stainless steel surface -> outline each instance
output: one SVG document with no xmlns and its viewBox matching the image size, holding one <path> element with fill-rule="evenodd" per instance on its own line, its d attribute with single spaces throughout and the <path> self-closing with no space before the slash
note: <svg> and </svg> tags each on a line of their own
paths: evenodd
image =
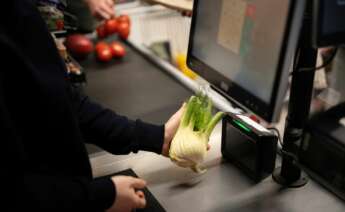
<svg viewBox="0 0 345 212">
<path fill-rule="evenodd" d="M 235 211 L 276 212 L 280 211 L 293 212 L 336 212 L 345 211 L 345 204 L 343 202 L 311 180 L 306 186 L 298 189 L 283 189 L 274 182 L 270 177 L 261 183 L 256 185 L 252 182 L 230 163 L 222 160 L 220 149 L 220 142 L 221 128 L 219 124 L 212 135 L 210 140 L 211 148 L 204 163 L 208 170 L 204 175 L 194 174 L 191 170 L 178 167 L 165 157 L 150 153 L 144 152 L 136 155 L 124 156 L 114 156 L 104 153 L 92 156 L 91 161 L 95 176 L 102 176 L 117 172 L 131 167 L 139 176 L 147 181 L 149 189 L 167 211 Z"/>
</svg>

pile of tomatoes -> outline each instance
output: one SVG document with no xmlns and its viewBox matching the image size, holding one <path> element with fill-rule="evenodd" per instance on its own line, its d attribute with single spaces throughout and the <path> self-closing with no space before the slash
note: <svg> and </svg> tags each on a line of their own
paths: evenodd
<svg viewBox="0 0 345 212">
<path fill-rule="evenodd" d="M 65 43 L 68 50 L 74 57 L 78 59 L 82 59 L 88 56 L 91 52 L 95 51 L 95 55 L 98 61 L 103 62 L 108 62 L 112 60 L 112 58 L 123 58 L 126 54 L 126 50 L 124 46 L 118 41 L 114 41 L 109 43 L 101 39 L 112 36 L 117 34 L 119 39 L 126 40 L 130 33 L 130 19 L 128 15 L 120 15 L 119 17 L 115 17 L 105 21 L 98 26 L 96 30 L 98 39 L 95 48 L 93 43 L 90 39 L 83 35 L 79 34 L 73 34 L 67 37 Z"/>
<path fill-rule="evenodd" d="M 130 33 L 130 19 L 128 15 L 120 15 L 120 16 L 109 19 L 104 22 L 97 27 L 96 32 L 97 30 L 97 35 L 99 39 L 102 39 L 110 35 L 117 34 L 122 39 L 126 40 L 128 37 Z"/>
<path fill-rule="evenodd" d="M 130 19 L 128 15 L 120 15 L 120 16 L 112 18 L 99 25 L 96 30 L 98 38 L 101 39 L 117 34 L 120 39 L 126 40 L 130 33 Z M 114 58 L 121 58 L 125 56 L 126 52 L 125 48 L 120 42 L 114 41 L 110 43 L 103 41 L 99 41 L 96 45 L 95 50 L 97 59 L 102 62 L 107 62 Z"/>
</svg>

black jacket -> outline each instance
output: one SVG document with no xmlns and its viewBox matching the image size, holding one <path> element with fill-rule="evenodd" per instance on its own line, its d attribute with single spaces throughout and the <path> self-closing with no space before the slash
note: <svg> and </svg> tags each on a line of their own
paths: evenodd
<svg viewBox="0 0 345 212">
<path fill-rule="evenodd" d="M 111 206 L 116 196 L 116 190 L 110 179 L 93 180 L 89 161 L 84 142 L 93 143 L 114 154 L 123 154 L 145 150 L 160 153 L 163 146 L 164 126 L 155 126 L 138 121 L 131 121 L 91 101 L 88 97 L 80 95 L 72 89 L 66 78 L 66 70 L 43 20 L 34 5 L 28 0 L 13 0 L 2 2 L 0 10 L 0 140 L 1 147 L 0 170 L 1 174 L 0 185 L 1 198 L 0 211 L 101 211 Z"/>
</svg>

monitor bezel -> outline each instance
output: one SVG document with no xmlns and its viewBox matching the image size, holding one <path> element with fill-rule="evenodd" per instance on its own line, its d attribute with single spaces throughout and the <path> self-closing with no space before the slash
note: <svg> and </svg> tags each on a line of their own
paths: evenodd
<svg viewBox="0 0 345 212">
<path fill-rule="evenodd" d="M 285 94 L 288 86 L 289 70 L 293 62 L 293 56 L 295 52 L 303 17 L 305 5 L 305 1 L 301 0 L 290 0 L 289 10 L 288 14 L 290 18 L 287 21 L 278 63 L 277 68 L 277 73 L 275 77 L 271 97 L 269 103 L 267 103 L 262 100 L 243 88 L 235 82 L 221 74 L 200 60 L 192 54 L 194 39 L 197 16 L 198 16 L 198 6 L 199 0 L 194 0 L 194 5 L 191 26 L 189 41 L 187 61 L 187 66 L 194 71 L 210 83 L 213 88 L 232 102 L 246 110 L 254 113 L 269 123 L 278 121 L 280 114 L 283 99 L 285 98 Z"/>
<path fill-rule="evenodd" d="M 313 9 L 314 7 L 313 14 L 313 43 L 315 47 L 324 47 L 337 45 L 345 43 L 345 31 L 341 32 L 327 34 L 323 33 L 323 29 L 324 25 L 323 26 L 324 13 L 323 9 L 325 0 L 314 0 L 314 4 Z"/>
</svg>

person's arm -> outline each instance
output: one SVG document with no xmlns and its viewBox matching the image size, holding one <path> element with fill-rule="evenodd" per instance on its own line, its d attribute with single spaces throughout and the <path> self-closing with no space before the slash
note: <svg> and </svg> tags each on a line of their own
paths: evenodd
<svg viewBox="0 0 345 212">
<path fill-rule="evenodd" d="M 72 211 L 120 211 L 129 212 L 137 208 L 144 208 L 146 204 L 144 193 L 138 189 L 145 188 L 146 182 L 140 179 L 126 176 L 115 176 L 111 178 L 106 178 L 90 181 L 81 177 L 75 178 L 29 173 L 25 173 L 21 171 L 10 172 L 2 167 L 0 187 L 1 186 L 2 199 L 4 202 L 1 207 L 9 209 L 9 211 L 47 211 L 51 212 Z M 5 165 L 3 160 L 0 165 Z"/>
<path fill-rule="evenodd" d="M 100 19 L 109 19 L 115 15 L 114 11 L 114 7 L 115 5 L 113 0 L 84 0 L 88 6 L 90 10 L 92 15 Z"/>
<path fill-rule="evenodd" d="M 91 101 L 89 97 L 81 94 L 76 90 L 72 88 L 73 101 L 83 135 L 86 140 L 86 142 L 94 144 L 113 154 L 127 154 L 131 152 L 137 152 L 140 150 L 149 151 L 168 156 L 170 144 L 177 130 L 184 108 L 182 107 L 163 125 L 155 125 L 143 122 L 139 120 L 133 121 L 124 116 L 119 115 L 109 109 L 107 109 L 96 103 Z"/>
<path fill-rule="evenodd" d="M 158 154 L 162 153 L 165 132 L 164 125 L 159 126 L 146 123 L 139 120 L 133 121 L 124 116 L 119 115 L 110 110 L 105 108 L 98 104 L 90 100 L 90 98 L 81 94 L 76 90 L 72 88 L 73 99 L 74 107 L 75 107 L 81 129 L 86 142 L 94 144 L 113 154 L 127 154 L 131 152 L 137 152 L 141 150 L 154 152 Z"/>
</svg>

